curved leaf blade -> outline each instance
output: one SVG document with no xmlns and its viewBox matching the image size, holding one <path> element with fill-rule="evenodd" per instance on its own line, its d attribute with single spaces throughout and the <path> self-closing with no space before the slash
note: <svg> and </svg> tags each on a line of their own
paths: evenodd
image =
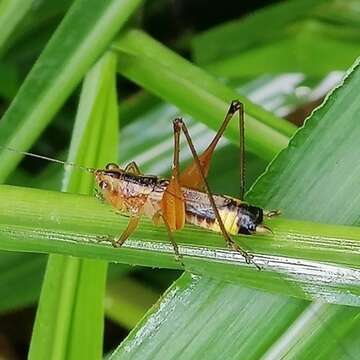
<svg viewBox="0 0 360 360">
<path fill-rule="evenodd" d="M 28 149 L 50 121 L 93 63 L 104 51 L 119 29 L 133 12 L 140 4 L 142 0 L 111 0 L 107 1 L 87 0 L 76 0 L 70 9 L 29 74 L 11 105 L 0 123 L 0 143 L 18 150 L 24 150 Z M 10 152 L 0 148 L 0 163 L 2 164 L 0 172 L 0 181 L 4 181 L 22 157 L 19 153 Z"/>
<path fill-rule="evenodd" d="M 176 235 L 176 239 L 184 256 L 186 268 L 196 273 L 272 291 L 296 296 L 307 299 L 321 299 L 325 301 L 358 305 L 360 301 L 358 296 L 360 290 L 357 281 L 359 274 L 360 229 L 356 227 L 349 227 L 292 221 L 283 218 L 267 223 L 274 229 L 274 236 L 265 240 L 263 236 L 240 236 L 235 239 L 242 242 L 244 247 L 252 249 L 258 264 L 265 268 L 260 272 L 252 265 L 246 265 L 241 255 L 226 248 L 223 240 L 219 234 L 188 226 Z M 115 214 L 110 207 L 91 197 L 1 185 L 0 192 L 2 203 L 0 210 L 0 249 L 7 250 L 58 253 L 139 265 L 181 269 L 181 265 L 176 261 L 165 229 L 155 227 L 148 219 L 143 219 L 140 227 L 121 249 L 114 249 L 109 240 L 123 231 L 127 224 L 128 218 Z M 99 242 L 99 237 L 105 237 L 104 243 Z M 278 255 L 281 248 L 283 255 Z M 347 250 L 345 254 L 343 244 Z"/>
<path fill-rule="evenodd" d="M 114 43 L 113 47 L 119 54 L 119 62 L 118 69 L 120 73 L 158 96 L 175 105 L 184 112 L 202 121 L 214 129 L 218 129 L 220 123 L 227 111 L 231 100 L 239 98 L 245 104 L 246 118 L 246 129 L 248 149 L 264 159 L 269 160 L 281 149 L 287 145 L 288 138 L 294 131 L 296 127 L 264 110 L 259 106 L 254 104 L 201 69 L 187 61 L 147 35 L 139 31 L 131 30 L 121 37 Z M 236 122 L 232 122 L 225 133 L 231 141 L 238 143 L 238 131 Z"/>
<path fill-rule="evenodd" d="M 151 309 L 147 319 L 149 324 L 138 325 L 135 331 L 131 332 L 123 344 L 112 355 L 109 359 L 142 359 L 146 358 L 157 359 L 218 359 L 221 352 L 221 359 L 241 359 L 246 353 L 246 359 L 259 359 L 262 353 L 276 338 L 275 333 L 282 330 L 291 324 L 291 319 L 298 317 L 307 303 L 292 299 L 293 306 L 288 306 L 285 312 L 280 306 L 287 303 L 287 299 L 282 297 L 264 293 L 258 297 L 258 292 L 250 289 L 242 288 L 240 294 L 238 286 L 195 276 L 186 273 L 163 295 L 162 300 Z M 274 332 L 267 331 L 267 336 L 260 338 L 251 337 L 254 326 L 261 332 L 267 330 L 267 323 L 254 317 L 253 312 L 262 307 L 262 317 L 266 316 L 272 323 Z M 238 326 L 240 322 L 243 326 L 241 333 Z M 277 310 L 272 310 L 276 304 Z M 249 341 L 243 341 L 247 336 Z M 199 301 L 193 302 L 194 297 Z"/>
</svg>

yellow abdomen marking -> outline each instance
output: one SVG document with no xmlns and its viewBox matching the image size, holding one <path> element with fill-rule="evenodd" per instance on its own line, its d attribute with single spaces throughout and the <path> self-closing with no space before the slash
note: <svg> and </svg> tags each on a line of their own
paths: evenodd
<svg viewBox="0 0 360 360">
<path fill-rule="evenodd" d="M 218 222 L 214 219 L 207 218 L 192 214 L 186 212 L 186 222 L 206 229 L 217 232 L 221 232 Z M 238 218 L 237 211 L 230 211 L 227 209 L 223 209 L 219 211 L 219 212 L 224 224 L 225 228 L 229 234 L 234 235 L 238 234 L 239 229 L 237 223 Z"/>
</svg>

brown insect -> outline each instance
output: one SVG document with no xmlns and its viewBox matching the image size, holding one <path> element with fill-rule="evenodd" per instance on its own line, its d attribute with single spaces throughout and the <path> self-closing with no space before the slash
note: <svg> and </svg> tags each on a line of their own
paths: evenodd
<svg viewBox="0 0 360 360">
<path fill-rule="evenodd" d="M 181 257 L 178 247 L 173 236 L 173 232 L 181 229 L 188 223 L 217 232 L 221 232 L 228 247 L 242 255 L 247 263 L 253 263 L 260 269 L 253 261 L 253 256 L 243 249 L 232 239 L 230 235 L 262 233 L 272 231 L 262 223 L 264 218 L 277 215 L 279 211 L 266 211 L 243 201 L 244 193 L 244 110 L 241 102 L 237 100 L 231 102 L 230 107 L 220 128 L 211 142 L 204 152 L 198 156 L 187 128 L 181 117 L 173 120 L 174 136 L 174 153 L 171 178 L 165 179 L 155 176 L 146 176 L 141 173 L 136 163 L 132 162 L 122 169 L 116 164 L 110 163 L 103 169 L 93 169 L 35 154 L 4 147 L 5 149 L 63 164 L 77 167 L 90 172 L 94 175 L 102 198 L 113 206 L 118 212 L 126 214 L 130 217 L 128 226 L 120 236 L 112 241 L 115 247 L 120 247 L 137 228 L 140 218 L 144 215 L 152 219 L 154 225 L 165 224 L 177 258 Z M 225 195 L 213 195 L 207 181 L 212 155 L 228 124 L 237 111 L 239 115 L 240 145 L 240 199 L 233 198 Z M 180 142 L 180 132 L 184 134 L 194 160 L 184 171 L 180 172 L 179 162 Z"/>
<path fill-rule="evenodd" d="M 155 176 L 148 176 L 142 175 L 136 163 L 132 162 L 123 169 L 112 163 L 107 165 L 105 169 L 97 169 L 94 174 L 103 198 L 119 211 L 129 215 L 130 219 L 127 227 L 120 237 L 113 242 L 115 246 L 121 246 L 125 241 L 135 230 L 142 215 L 149 217 L 157 225 L 163 223 L 166 227 L 176 255 L 180 257 L 178 247 L 173 237 L 172 233 L 183 228 L 186 222 L 214 231 L 221 232 L 228 246 L 242 255 L 248 263 L 253 262 L 253 256 L 237 245 L 230 235 L 243 234 L 251 234 L 261 232 L 272 232 L 269 228 L 262 224 L 264 216 L 269 217 L 276 215 L 279 211 L 264 211 L 243 201 L 244 191 L 244 118 L 243 104 L 236 100 L 231 105 L 219 130 L 205 151 L 198 156 L 187 128 L 181 117 L 173 120 L 174 134 L 174 154 L 171 177 L 169 181 Z M 240 200 L 222 195 L 213 195 L 206 179 L 209 171 L 212 155 L 230 120 L 237 111 L 239 115 L 240 141 Z M 180 147 L 179 143 L 181 131 L 185 136 L 194 160 L 185 170 L 180 173 L 179 162 Z"/>
</svg>

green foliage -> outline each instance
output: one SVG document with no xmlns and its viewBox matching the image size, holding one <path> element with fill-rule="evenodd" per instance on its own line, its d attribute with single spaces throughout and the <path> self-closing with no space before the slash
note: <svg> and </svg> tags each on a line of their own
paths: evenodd
<svg viewBox="0 0 360 360">
<path fill-rule="evenodd" d="M 144 218 L 138 230 L 121 249 L 114 249 L 108 241 L 127 226 L 127 218 L 115 214 L 110 207 L 91 196 L 93 179 L 86 173 L 68 167 L 64 179 L 60 168 L 53 164 L 36 175 L 16 168 L 23 155 L 0 148 L 0 179 L 18 186 L 0 185 L 0 249 L 5 251 L 0 254 L 0 313 L 15 311 L 36 302 L 45 267 L 45 253 L 49 255 L 28 356 L 33 359 L 98 358 L 102 355 L 104 311 L 115 322 L 132 331 L 109 358 L 115 359 L 136 358 L 226 358 L 349 359 L 358 357 L 359 305 L 359 203 L 356 189 L 360 175 L 357 155 L 360 72 L 358 65 L 350 71 L 345 81 L 309 119 L 301 130 L 249 100 L 248 95 L 271 87 L 271 77 L 263 76 L 244 87 L 244 79 L 289 71 L 301 71 L 305 78 L 304 87 L 315 83 L 332 70 L 345 70 L 358 55 L 360 17 L 357 0 L 296 0 L 278 3 L 204 32 L 179 39 L 178 45 L 190 40 L 194 64 L 140 30 L 118 31 L 128 22 L 140 24 L 141 16 L 130 18 L 142 4 L 142 0 L 74 1 L 5 1 L 0 2 L 0 95 L 5 105 L 11 102 L 0 123 L 0 144 L 27 151 L 50 124 L 56 140 L 72 132 L 68 161 L 95 168 L 120 157 L 120 164 L 136 159 L 145 173 L 168 174 L 172 158 L 171 118 L 186 115 L 197 149 L 202 149 L 212 136 L 199 121 L 216 131 L 232 99 L 241 98 L 246 108 L 246 142 L 248 150 L 247 181 L 251 185 L 271 159 L 275 158 L 247 195 L 247 200 L 259 206 L 282 209 L 282 217 L 267 221 L 274 234 L 234 238 L 253 253 L 262 271 L 246 265 L 242 257 L 226 248 L 220 235 L 189 226 L 174 235 L 184 256 L 185 272 L 139 322 L 144 313 L 158 298 L 161 290 L 150 287 L 154 281 L 169 283 L 165 275 L 153 275 L 146 285 L 127 276 L 134 265 L 184 270 L 175 259 L 165 231 Z M 237 196 L 237 177 L 238 135 L 235 121 L 226 133 L 227 143 L 222 144 L 214 160 L 210 180 L 217 192 Z M 147 91 L 124 99 L 124 77 Z M 71 132 L 74 103 L 78 102 L 76 88 L 83 79 L 74 128 Z M 45 135 L 37 144 L 45 156 L 52 149 Z M 120 151 L 117 155 L 117 126 L 118 110 L 122 126 Z M 125 264 L 113 266 L 105 295 L 105 284 L 108 262 Z M 283 104 L 296 106 L 299 102 L 293 91 Z M 279 108 L 282 102 L 274 90 L 269 99 Z M 182 161 L 190 160 L 186 145 L 181 144 Z M 61 180 L 67 194 L 39 189 L 58 190 Z M 149 1 L 142 9 L 143 16 L 151 5 Z M 116 89 L 115 72 L 120 79 Z M 31 69 L 22 83 L 27 68 Z"/>
<path fill-rule="evenodd" d="M 239 98 L 244 103 L 247 115 L 247 143 L 249 150 L 253 152 L 260 157 L 269 160 L 282 148 L 287 144 L 288 136 L 294 132 L 293 126 L 277 118 L 239 95 L 233 90 L 229 88 L 199 68 L 193 65 L 152 39 L 147 35 L 138 31 L 130 31 L 116 42 L 114 47 L 119 53 L 119 72 L 148 90 L 164 99 L 173 103 L 184 112 L 189 114 L 196 118 L 200 119 L 215 130 L 218 128 L 218 122 L 225 114 L 232 99 Z M 233 142 L 238 142 L 238 131 L 235 123 L 231 123 L 226 133 Z M 196 95 L 196 101 L 192 100 Z"/>
<path fill-rule="evenodd" d="M 16 97 L 0 123 L 0 143 L 21 150 L 27 149 L 34 142 L 69 96 L 93 63 L 104 51 L 118 30 L 140 3 L 140 0 L 109 1 L 101 2 L 94 0 L 77 0 L 72 6 L 66 16 L 49 42 L 24 82 Z M 15 167 L 22 156 L 16 153 L 0 149 L 0 161 L 1 165 L 0 179 L 4 180 Z"/>
<path fill-rule="evenodd" d="M 229 22 L 221 25 L 194 37 L 193 41 L 195 60 L 202 65 L 218 61 L 221 59 L 234 57 L 234 55 L 251 48 L 255 48 L 262 44 L 272 43 L 286 34 L 288 28 L 295 23 L 303 20 L 314 14 L 315 10 L 321 3 L 325 3 L 327 0 L 306 0 L 304 1 L 289 1 L 262 9 L 244 19 Z M 269 25 L 265 32 L 262 25 Z"/>
<path fill-rule="evenodd" d="M 321 77 L 334 70 L 345 70 L 351 65 L 358 55 L 358 46 L 359 34 L 358 29 L 360 17 L 357 13 L 357 6 L 356 2 L 318 0 L 292 1 L 283 2 L 261 10 L 245 18 L 221 25 L 194 37 L 192 41 L 195 60 L 209 71 L 219 76 L 230 78 L 252 77 L 267 73 L 301 72 L 316 77 Z M 326 62 L 322 61 L 330 57 L 332 61 Z M 352 22 L 347 21 L 351 16 Z"/>
<path fill-rule="evenodd" d="M 30 9 L 30 8 L 34 0 L 27 0 L 23 1 L 19 0 L 15 1 L 9 0 L 5 0 L 0 3 L 0 22 L 1 26 L 0 37 L 0 54 L 3 53 L 6 43 L 14 30 L 19 23 L 27 13 Z"/>
<path fill-rule="evenodd" d="M 292 321 L 299 321 L 305 314 L 299 316 L 301 311 L 308 305 L 302 301 L 273 296 L 253 291 L 250 296 L 256 300 L 246 307 L 242 302 L 247 289 L 209 280 L 210 271 L 201 273 L 208 276 L 191 278 L 186 276 L 173 285 L 164 299 L 152 309 L 122 345 L 117 349 L 112 358 L 126 358 L 130 351 L 132 357 L 141 357 L 144 353 L 151 354 L 153 358 L 160 358 L 164 355 L 159 349 L 166 351 L 167 347 L 172 347 L 175 338 L 177 347 L 172 354 L 174 358 L 194 358 L 205 352 L 208 358 L 218 358 L 218 348 L 208 346 L 214 342 L 214 337 L 224 329 L 231 329 L 221 348 L 239 358 L 257 359 L 265 354 L 276 353 L 275 357 L 304 358 L 319 356 L 324 359 L 339 348 L 342 338 L 359 327 L 358 308 L 318 306 L 310 315 L 310 320 L 299 325 L 302 335 L 290 340 L 294 343 L 290 348 L 277 349 L 277 343 L 283 341 L 280 337 Z M 360 134 L 355 130 L 357 119 L 354 115 L 359 111 L 359 93 L 360 69 L 357 65 L 340 87 L 333 92 L 322 107 L 313 114 L 291 140 L 288 148 L 279 154 L 250 192 L 248 199 L 267 208 L 280 208 L 284 214 L 290 217 L 353 224 L 357 222 L 360 205 L 353 193 L 354 185 L 360 178 L 360 165 L 354 163 L 354 147 Z M 313 300 L 335 299 L 335 293 L 328 297 L 322 290 L 322 285 L 315 290 L 304 278 L 314 276 L 315 267 L 313 263 L 304 273 L 298 287 L 290 282 L 282 287 L 313 294 Z M 296 263 L 299 268 L 291 270 L 291 278 L 295 279 L 299 275 L 300 262 L 299 258 L 303 251 L 300 247 L 293 252 L 293 260 L 288 259 L 290 268 Z M 179 322 L 178 314 L 182 312 L 185 303 L 192 306 L 181 317 L 181 326 L 177 327 L 170 338 L 165 335 L 169 333 L 168 327 L 175 322 Z M 317 236 L 311 236 L 309 247 L 305 252 L 314 254 L 319 248 L 315 244 Z M 336 285 L 329 264 L 324 262 L 323 275 L 330 275 L 332 286 Z M 207 324 L 209 315 L 211 319 L 210 331 L 200 333 L 199 324 Z M 198 295 L 207 289 L 217 289 L 206 296 L 206 302 Z M 235 308 L 246 312 L 243 316 L 234 318 L 237 314 Z M 276 240 L 277 254 L 281 253 L 281 241 Z M 343 181 L 343 173 L 352 173 L 351 178 Z M 322 282 L 321 276 L 316 276 L 317 285 Z M 290 224 L 285 240 L 292 233 Z M 353 287 L 355 299 L 360 294 Z M 201 340 L 195 341 L 197 334 L 201 334 Z M 291 244 L 295 246 L 297 240 L 292 239 Z M 332 194 L 331 199 L 321 197 Z M 264 309 L 264 303 L 272 306 Z M 277 316 L 285 312 L 287 316 Z M 345 261 L 351 267 L 346 256 Z M 180 349 L 186 349 L 185 355 Z M 343 242 L 340 248 L 344 251 Z M 278 272 L 283 273 L 279 266 Z M 230 307 L 226 301 L 231 301 Z"/>
</svg>

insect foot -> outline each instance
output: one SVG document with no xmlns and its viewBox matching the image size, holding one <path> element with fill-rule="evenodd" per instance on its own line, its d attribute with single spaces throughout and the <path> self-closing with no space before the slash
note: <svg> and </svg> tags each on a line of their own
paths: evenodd
<svg viewBox="0 0 360 360">
<path fill-rule="evenodd" d="M 237 111 L 241 109 L 243 105 L 239 100 L 233 100 L 230 107 L 229 112 L 233 114 Z"/>
<path fill-rule="evenodd" d="M 175 254 L 175 260 L 180 263 L 180 264 L 185 270 L 185 266 L 183 262 L 183 256 L 180 254 Z"/>
<path fill-rule="evenodd" d="M 241 249 L 237 244 L 233 243 L 231 245 L 230 243 L 230 248 L 235 251 L 239 253 L 244 257 L 246 264 L 253 264 L 258 270 L 262 270 L 262 268 L 253 260 L 254 256 L 255 255 L 250 254 L 247 252 Z"/>
<path fill-rule="evenodd" d="M 173 124 L 174 130 L 175 132 L 181 130 L 183 127 L 184 123 L 182 118 L 176 118 L 173 120 Z"/>
<path fill-rule="evenodd" d="M 274 217 L 275 216 L 279 216 L 281 213 L 281 211 L 277 209 L 275 210 L 264 210 L 264 216 L 268 218 Z"/>
<path fill-rule="evenodd" d="M 119 241 L 119 238 L 115 237 L 116 238 L 111 238 L 111 243 L 114 248 L 119 248 L 121 247 L 123 243 Z"/>
</svg>

